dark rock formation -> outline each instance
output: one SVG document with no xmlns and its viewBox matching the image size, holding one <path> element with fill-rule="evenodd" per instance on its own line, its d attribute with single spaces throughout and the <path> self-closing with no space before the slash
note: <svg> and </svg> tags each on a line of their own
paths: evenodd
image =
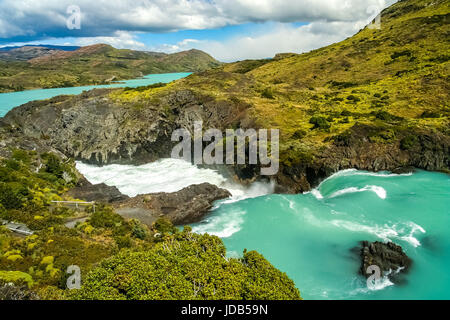
<svg viewBox="0 0 450 320">
<path fill-rule="evenodd" d="M 82 199 L 86 201 L 93 201 L 107 203 L 111 203 L 119 201 L 123 201 L 129 198 L 128 196 L 122 194 L 117 188 L 113 186 L 109 186 L 103 183 L 94 185 L 88 181 L 84 177 L 81 178 L 76 187 L 68 191 L 66 195 L 76 199 Z"/>
<path fill-rule="evenodd" d="M 239 120 L 237 114 L 245 116 L 245 105 L 236 105 L 231 102 L 217 101 L 208 97 L 200 97 L 187 90 L 176 91 L 155 102 L 147 101 L 145 107 L 138 107 L 133 104 L 120 102 L 110 97 L 111 89 L 95 89 L 76 96 L 61 96 L 43 101 L 33 101 L 11 110 L 0 122 L 0 132 L 10 139 L 12 132 L 21 137 L 9 143 L 17 145 L 24 140 L 34 140 L 67 156 L 89 163 L 102 165 L 115 163 L 126 164 L 141 164 L 151 162 L 164 157 L 169 157 L 176 142 L 171 142 L 171 133 L 178 128 L 185 128 L 192 131 L 194 121 L 203 120 L 206 127 L 217 128 L 232 127 L 231 123 Z"/>
<path fill-rule="evenodd" d="M 177 143 L 171 141 L 171 133 L 179 127 L 192 131 L 194 122 L 202 120 L 204 128 L 216 128 L 222 131 L 229 128 L 257 128 L 251 115 L 247 112 L 251 107 L 243 102 L 227 100 L 221 101 L 186 90 L 173 91 L 154 100 L 147 100 L 145 106 L 139 106 L 114 100 L 110 95 L 111 89 L 95 89 L 77 96 L 63 96 L 44 101 L 33 101 L 12 110 L 0 122 L 0 156 L 6 156 L 9 151 L 9 146 L 40 151 L 53 151 L 61 155 L 94 164 L 141 164 L 151 162 L 169 156 L 173 147 Z M 380 143 L 370 137 L 381 135 L 384 128 L 365 124 L 356 124 L 346 132 L 330 138 L 327 145 L 320 149 L 312 149 L 287 164 L 281 162 L 278 174 L 274 177 L 278 185 L 277 192 L 294 193 L 309 191 L 327 177 L 340 170 L 352 168 L 377 172 L 385 170 L 398 173 L 411 172 L 413 167 L 433 171 L 446 171 L 450 166 L 450 137 L 439 131 L 422 128 L 411 129 L 395 127 L 395 137 L 384 143 Z M 243 182 L 250 182 L 259 179 L 260 171 L 258 165 L 235 165 L 228 166 L 236 180 Z"/>
<path fill-rule="evenodd" d="M 391 242 L 386 243 L 378 242 L 373 242 L 363 241 L 361 244 L 360 254 L 361 260 L 361 264 L 360 273 L 367 278 L 372 275 L 367 273 L 368 267 L 374 265 L 379 267 L 383 275 L 388 275 L 391 281 L 395 281 L 399 274 L 407 272 L 413 262 L 403 251 L 401 247 Z"/>
<path fill-rule="evenodd" d="M 396 173 L 406 173 L 413 172 L 414 168 L 418 168 L 431 171 L 446 171 L 450 166 L 450 137 L 442 133 L 423 130 L 413 132 L 408 130 L 398 131 L 396 140 L 389 143 L 375 143 L 369 138 L 383 129 L 368 125 L 357 124 L 345 133 L 335 137 L 328 147 L 315 154 L 313 162 L 303 162 L 287 166 L 281 165 L 276 179 L 279 185 L 283 186 L 285 190 L 292 193 L 305 192 L 316 186 L 327 177 L 340 170 L 352 168 L 374 172 L 383 171 L 390 171 Z M 407 149 L 402 148 L 402 139 L 414 135 L 414 145 Z"/>
<path fill-rule="evenodd" d="M 176 225 L 192 223 L 200 221 L 203 217 L 212 207 L 214 201 L 226 198 L 232 195 L 227 190 L 219 188 L 217 186 L 207 183 L 196 185 L 192 185 L 177 192 L 169 193 L 159 193 L 140 195 L 121 202 L 115 205 L 118 212 L 127 217 L 131 217 L 134 215 L 141 220 L 146 214 L 153 217 L 153 221 L 160 217 L 165 217 L 172 221 Z M 147 217 L 147 221 L 143 221 L 145 224 L 150 219 Z"/>
</svg>

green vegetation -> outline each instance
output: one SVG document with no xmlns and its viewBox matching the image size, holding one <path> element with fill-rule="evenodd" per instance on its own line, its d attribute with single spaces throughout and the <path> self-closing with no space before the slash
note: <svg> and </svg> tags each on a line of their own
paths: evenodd
<svg viewBox="0 0 450 320">
<path fill-rule="evenodd" d="M 83 212 L 53 205 L 51 200 L 75 200 L 66 197 L 65 192 L 75 184 L 78 178 L 72 160 L 63 161 L 56 154 L 17 150 L 11 150 L 11 156 L 0 160 L 0 219 L 23 223 L 33 230 L 34 234 L 24 238 L 16 235 L 0 225 L 0 299 L 208 299 L 299 299 L 300 295 L 293 282 L 287 276 L 276 269 L 256 252 L 245 252 L 243 258 L 227 258 L 225 248 L 221 240 L 214 236 L 193 234 L 187 226 L 182 233 L 166 219 L 158 219 L 151 229 L 136 220 L 127 220 L 116 213 L 112 207 L 100 204 Z M 70 291 L 65 287 L 68 276 L 66 271 L 69 265 L 78 265 L 82 272 L 84 284 L 81 290 Z M 72 228 L 68 228 L 64 223 L 76 218 L 87 214 L 88 220 L 81 220 Z"/>
<path fill-rule="evenodd" d="M 150 90 L 141 92 L 133 91 L 114 94 L 124 101 L 139 101 L 144 105 L 149 98 L 158 99 L 177 90 L 190 90 L 202 97 L 207 96 L 217 101 L 231 101 L 248 106 L 245 120 L 239 119 L 236 123 L 251 123 L 257 128 L 279 128 L 281 135 L 280 156 L 283 164 L 288 166 L 298 159 L 310 159 L 357 124 L 368 125 L 392 132 L 388 139 L 371 139 L 371 143 L 398 144 L 410 132 L 422 131 L 448 133 L 450 112 L 448 83 L 450 65 L 447 53 L 450 49 L 448 38 L 449 28 L 450 3 L 446 1 L 409 0 L 399 2 L 382 11 L 382 26 L 381 30 L 365 28 L 352 37 L 341 42 L 303 54 L 281 54 L 272 59 L 242 61 L 225 65 L 208 71 L 193 75 L 157 92 Z M 307 132 L 299 136 L 298 132 Z"/>
<path fill-rule="evenodd" d="M 165 110 L 169 121 L 174 113 L 163 101 L 176 91 L 189 90 L 209 103 L 237 105 L 235 119 L 230 120 L 235 127 L 245 124 L 255 128 L 279 128 L 281 133 L 280 158 L 282 166 L 306 165 L 314 163 L 329 144 L 348 146 L 354 138 L 350 128 L 363 128 L 372 147 L 396 146 L 407 152 L 426 142 L 419 133 L 425 131 L 449 135 L 449 44 L 448 40 L 450 5 L 448 1 L 408 0 L 397 3 L 382 12 L 382 30 L 365 28 L 347 40 L 300 55 L 283 53 L 270 60 L 246 61 L 223 65 L 164 86 L 157 85 L 141 88 L 112 90 L 109 96 L 116 101 L 137 109 L 158 106 Z M 56 155 L 12 150 L 10 157 L 0 160 L 0 218 L 26 223 L 36 234 L 26 238 L 15 237 L 4 228 L 0 228 L 0 277 L 17 283 L 18 288 L 31 286 L 42 298 L 105 299 L 299 299 L 299 294 L 292 281 L 255 252 L 245 252 L 241 258 L 227 258 L 223 243 L 216 237 L 193 234 L 189 228 L 180 231 L 165 220 L 159 220 L 150 229 L 136 221 L 124 219 L 107 206 L 98 206 L 95 211 L 87 209 L 88 219 L 70 230 L 64 224 L 66 220 L 80 215 L 72 210 L 52 207 L 52 199 L 65 199 L 64 192 L 78 181 L 72 161 L 59 159 Z M 127 67 L 126 57 L 130 52 L 100 47 L 88 55 L 51 62 L 57 68 L 73 68 L 61 79 L 44 63 L 37 61 L 33 68 L 42 68 L 42 82 L 47 86 L 59 85 L 75 74 L 74 83 L 85 84 L 116 74 L 118 78 L 130 75 L 129 70 L 150 71 L 150 64 L 134 62 L 133 68 Z M 64 289 L 67 265 L 79 265 L 86 276 L 82 290 L 69 292 Z M 20 83 L 32 86 L 38 81 L 33 76 L 21 83 L 14 75 L 15 64 L 1 68 L 3 88 Z M 80 67 L 88 64 L 90 71 L 82 80 Z"/>
<path fill-rule="evenodd" d="M 57 52 L 52 55 L 39 57 L 25 61 L 0 61 L 0 92 L 19 91 L 27 89 L 42 88 L 70 87 L 83 85 L 106 84 L 115 81 L 136 78 L 148 74 L 178 72 L 193 72 L 206 70 L 220 65 L 221 64 L 209 55 L 199 50 L 193 50 L 170 54 L 134 51 L 125 49 L 116 49 L 108 45 L 101 44 L 81 48 L 75 51 L 63 52 Z"/>
<path fill-rule="evenodd" d="M 99 300 L 108 299 L 155 300 L 178 299 L 243 299 L 247 300 L 258 299 L 299 299 L 300 295 L 293 282 L 283 273 L 276 269 L 255 251 L 244 252 L 243 258 L 227 258 L 225 248 L 221 240 L 214 236 L 193 234 L 188 226 L 182 232 L 168 233 L 163 233 L 164 240 L 146 251 L 125 250 L 109 259 L 102 262 L 100 266 L 89 273 L 81 290 L 71 292 L 70 297 L 76 299 L 88 299 Z"/>
</svg>

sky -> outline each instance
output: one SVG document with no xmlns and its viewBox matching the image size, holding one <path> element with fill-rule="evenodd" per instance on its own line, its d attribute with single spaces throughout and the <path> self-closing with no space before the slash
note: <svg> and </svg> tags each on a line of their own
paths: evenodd
<svg viewBox="0 0 450 320">
<path fill-rule="evenodd" d="M 228 62 L 246 59 L 269 58 L 280 52 L 289 52 L 302 53 L 342 40 L 354 34 L 364 27 L 383 9 L 397 0 L 93 0 L 0 0 L 0 46 L 6 46 L 28 44 L 87 45 L 99 43 L 106 43 L 119 48 L 172 53 L 195 48 L 205 51 L 220 61 Z"/>
</svg>

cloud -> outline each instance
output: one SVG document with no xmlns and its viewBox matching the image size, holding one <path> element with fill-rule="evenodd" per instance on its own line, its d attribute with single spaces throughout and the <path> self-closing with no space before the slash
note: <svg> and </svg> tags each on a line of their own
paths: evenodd
<svg viewBox="0 0 450 320">
<path fill-rule="evenodd" d="M 315 22 L 298 27 L 284 23 L 270 24 L 271 29 L 261 35 L 255 36 L 240 36 L 234 37 L 225 41 L 192 41 L 192 39 L 187 39 L 174 45 L 164 45 L 158 48 L 153 48 L 160 51 L 174 52 L 194 48 L 206 51 L 220 61 L 228 62 L 246 59 L 257 59 L 273 57 L 276 53 L 285 52 L 303 53 L 315 49 L 340 41 L 354 34 L 366 25 L 367 21 L 364 20 L 356 22 L 346 22 L 342 21 L 330 22 Z"/>
<path fill-rule="evenodd" d="M 113 36 L 97 37 L 81 37 L 76 39 L 74 44 L 80 46 L 84 46 L 94 44 L 103 43 L 108 44 L 116 48 L 121 49 L 128 48 L 126 49 L 141 50 L 145 50 L 146 46 L 145 44 L 136 40 L 137 36 L 129 32 L 123 31 L 117 31 Z"/>
<path fill-rule="evenodd" d="M 1 0 L 0 5 L 0 38 L 10 41 L 29 41 L 54 37 L 116 37 L 117 31 L 128 32 L 168 32 L 180 30 L 194 30 L 209 29 L 250 22 L 314 22 L 318 21 L 339 22 L 352 22 L 361 20 L 371 15 L 370 8 L 375 6 L 381 8 L 394 0 L 262 0 L 105 0 L 94 1 L 90 0 Z M 66 26 L 66 21 L 69 16 L 66 11 L 70 5 L 79 5 L 81 12 L 81 29 L 69 30 Z"/>
</svg>

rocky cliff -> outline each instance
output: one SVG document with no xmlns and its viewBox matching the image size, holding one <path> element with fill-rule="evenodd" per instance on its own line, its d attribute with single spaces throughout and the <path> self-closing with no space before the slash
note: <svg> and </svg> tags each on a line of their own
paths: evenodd
<svg viewBox="0 0 450 320">
<path fill-rule="evenodd" d="M 283 54 L 271 59 L 230 63 L 208 71 L 197 73 L 168 85 L 131 89 L 95 90 L 76 96 L 66 96 L 38 102 L 32 102 L 10 111 L 0 123 L 0 154 L 7 154 L 9 146 L 53 150 L 61 155 L 96 164 L 123 163 L 143 163 L 169 156 L 174 143 L 170 139 L 173 129 L 184 128 L 192 131 L 194 121 L 203 120 L 203 129 L 270 128 L 280 129 L 280 171 L 271 178 L 277 180 L 279 192 L 299 192 L 309 190 L 327 176 L 341 169 L 354 168 L 374 171 L 385 170 L 396 171 L 411 167 L 449 172 L 450 123 L 448 78 L 450 69 L 448 33 L 449 1 L 408 0 L 396 3 L 382 12 L 382 29 L 365 28 L 352 37 L 341 42 L 303 54 Z M 237 165 L 229 167 L 238 179 L 248 182 L 260 178 L 257 165 Z"/>
</svg>

